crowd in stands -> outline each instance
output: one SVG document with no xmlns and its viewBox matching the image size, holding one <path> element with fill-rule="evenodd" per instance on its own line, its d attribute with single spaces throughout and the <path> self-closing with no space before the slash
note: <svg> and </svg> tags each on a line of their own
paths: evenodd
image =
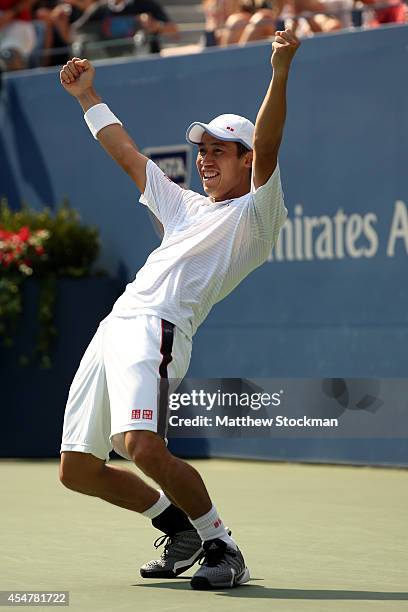
<svg viewBox="0 0 408 612">
<path fill-rule="evenodd" d="M 385 23 L 408 23 L 408 12 L 406 3 L 398 0 L 311 0 L 202 0 L 206 19 L 206 46 L 216 45 L 243 44 L 272 37 L 276 30 L 289 27 L 300 37 L 310 36 L 322 32 L 327 33 L 355 26 L 375 27 Z"/>
<path fill-rule="evenodd" d="M 143 35 L 150 52 L 155 53 L 160 52 L 160 35 L 165 34 L 177 38 L 178 32 L 177 25 L 170 20 L 167 13 L 156 0 L 0 0 L 0 60 L 3 69 L 12 70 L 36 66 L 47 66 L 64 64 L 74 51 L 79 55 L 85 42 L 101 43 L 100 47 L 104 49 L 104 55 L 116 56 L 129 51 L 129 47 L 134 47 L 133 38 L 139 33 Z"/>
<path fill-rule="evenodd" d="M 135 51 L 135 46 L 152 53 L 160 53 L 162 36 L 170 37 L 175 46 L 180 39 L 179 28 L 162 5 L 158 0 L 0 0 L 0 70 L 13 70 L 31 67 L 61 65 L 72 55 L 81 55 L 85 52 L 93 58 L 99 57 L 95 49 L 101 49 L 102 57 L 130 54 Z M 276 30 L 291 27 L 299 37 L 331 32 L 354 26 L 375 27 L 385 23 L 408 23 L 408 13 L 406 0 L 201 0 L 205 22 L 201 47 L 241 44 L 271 38 Z M 93 43 L 93 53 L 87 51 Z"/>
</svg>

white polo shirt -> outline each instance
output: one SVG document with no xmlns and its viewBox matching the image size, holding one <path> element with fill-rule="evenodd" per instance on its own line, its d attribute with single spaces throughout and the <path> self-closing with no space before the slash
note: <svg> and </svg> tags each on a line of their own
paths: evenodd
<svg viewBox="0 0 408 612">
<path fill-rule="evenodd" d="M 253 270 L 265 262 L 269 255 L 287 215 L 283 197 L 278 166 L 266 184 L 239 198 L 215 203 L 207 197 L 192 191 L 183 189 L 169 179 L 150 159 L 146 167 L 147 180 L 145 190 L 139 201 L 147 206 L 164 226 L 164 237 L 159 247 L 152 252 L 143 266 L 113 307 L 112 314 L 121 317 L 130 317 L 140 314 L 155 315 L 176 324 L 190 339 L 207 316 L 213 305 L 224 298 Z"/>
</svg>

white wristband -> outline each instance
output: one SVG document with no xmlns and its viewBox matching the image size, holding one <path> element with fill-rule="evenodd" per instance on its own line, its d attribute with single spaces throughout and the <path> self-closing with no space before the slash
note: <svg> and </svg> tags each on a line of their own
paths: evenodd
<svg viewBox="0 0 408 612">
<path fill-rule="evenodd" d="M 114 115 L 106 104 L 101 103 L 93 106 L 84 114 L 84 118 L 94 138 L 97 139 L 97 135 L 100 130 L 109 125 L 116 124 L 123 125 L 119 119 Z"/>
</svg>

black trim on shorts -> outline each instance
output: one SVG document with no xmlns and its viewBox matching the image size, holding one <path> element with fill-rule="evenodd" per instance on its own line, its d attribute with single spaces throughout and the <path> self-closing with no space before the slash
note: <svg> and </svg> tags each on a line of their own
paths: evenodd
<svg viewBox="0 0 408 612">
<path fill-rule="evenodd" d="M 162 356 L 162 360 L 159 367 L 159 373 L 160 377 L 159 384 L 158 411 L 157 428 L 157 432 L 161 437 L 166 438 L 168 423 L 168 399 L 169 393 L 168 370 L 168 366 L 171 362 L 173 358 L 172 353 L 174 337 L 174 329 L 175 325 L 167 320 L 161 319 L 161 326 L 162 330 L 160 352 Z"/>
</svg>

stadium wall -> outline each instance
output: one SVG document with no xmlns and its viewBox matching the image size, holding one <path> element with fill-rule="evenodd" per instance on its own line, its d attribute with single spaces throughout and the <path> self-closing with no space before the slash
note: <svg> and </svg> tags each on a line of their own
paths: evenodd
<svg viewBox="0 0 408 612">
<path fill-rule="evenodd" d="M 389 26 L 378 30 L 356 31 L 306 40 L 295 60 L 290 80 L 287 126 L 280 156 L 281 173 L 289 219 L 270 261 L 251 275 L 225 300 L 217 305 L 195 337 L 190 376 L 203 377 L 344 377 L 389 378 L 406 377 L 408 362 L 408 284 L 406 280 L 408 245 L 408 115 L 408 84 L 406 77 L 408 26 Z M 145 208 L 137 205 L 139 194 L 131 181 L 94 142 L 82 119 L 80 107 L 60 88 L 57 69 L 6 76 L 1 94 L 0 115 L 0 191 L 17 207 L 22 199 L 37 207 L 41 204 L 56 205 L 65 197 L 80 211 L 83 221 L 100 226 L 104 249 L 100 264 L 123 283 L 132 278 L 159 240 Z M 254 120 L 270 76 L 270 45 L 262 43 L 240 49 L 210 50 L 193 56 L 100 63 L 97 67 L 97 88 L 142 149 L 148 151 L 173 179 L 200 190 L 191 149 L 184 144 L 185 128 L 194 120 L 207 120 L 222 112 L 236 112 Z M 266 441 L 210 440 L 197 444 L 176 441 L 175 447 L 180 453 L 288 459 L 394 463 L 408 464 L 407 441 L 402 439 L 392 444 L 384 440 L 329 443 L 324 441 L 272 444 Z"/>
</svg>

